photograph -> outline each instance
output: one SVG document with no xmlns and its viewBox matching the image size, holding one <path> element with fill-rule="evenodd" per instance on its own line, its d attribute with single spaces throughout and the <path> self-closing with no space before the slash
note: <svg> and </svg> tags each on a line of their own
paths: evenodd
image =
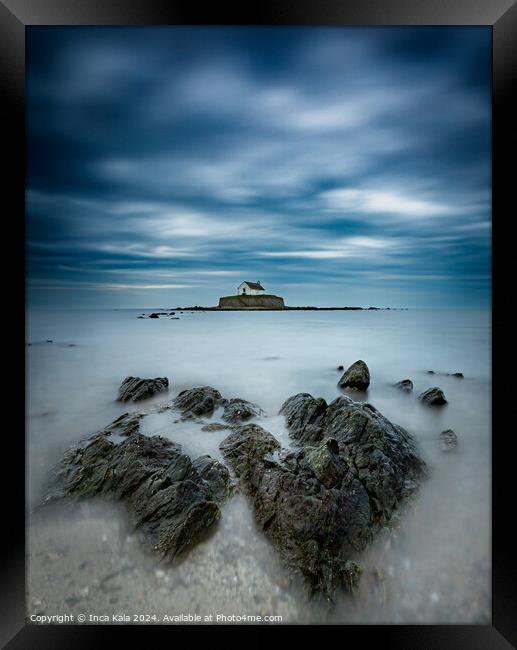
<svg viewBox="0 0 517 650">
<path fill-rule="evenodd" d="M 34 25 L 25 28 L 25 202 L 26 620 L 29 625 L 306 625 L 311 624 L 492 625 L 492 29 L 490 25 L 384 26 L 320 25 Z"/>
</svg>

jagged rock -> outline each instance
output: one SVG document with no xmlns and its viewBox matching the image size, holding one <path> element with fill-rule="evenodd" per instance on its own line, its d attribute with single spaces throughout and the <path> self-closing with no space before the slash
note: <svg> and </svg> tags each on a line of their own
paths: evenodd
<svg viewBox="0 0 517 650">
<path fill-rule="evenodd" d="M 408 393 L 413 391 L 413 383 L 412 381 L 408 379 L 404 379 L 394 384 L 394 388 L 395 387 L 403 391 Z"/>
<path fill-rule="evenodd" d="M 370 516 L 367 493 L 351 472 L 343 479 L 344 489 L 327 489 L 309 468 L 303 450 L 286 464 L 271 453 L 279 449 L 279 443 L 270 433 L 255 425 L 248 425 L 229 435 L 220 447 L 225 457 L 232 466 L 243 490 L 252 499 L 256 521 L 277 548 L 282 559 L 293 573 L 302 573 L 311 594 L 320 592 L 330 599 L 339 584 L 346 585 L 344 577 L 345 564 L 351 555 L 363 549 L 369 536 L 368 523 Z"/>
<path fill-rule="evenodd" d="M 257 466 L 261 468 L 264 463 L 264 457 L 269 453 L 280 448 L 280 443 L 268 432 L 258 425 L 253 424 L 249 424 L 237 429 L 221 442 L 220 448 L 225 458 L 229 460 L 236 474 L 244 481 L 249 481 L 256 471 Z"/>
<path fill-rule="evenodd" d="M 155 313 L 151 313 L 148 317 L 148 318 L 157 319 L 159 318 L 159 314 Z"/>
<path fill-rule="evenodd" d="M 112 435 L 127 436 L 139 433 L 140 427 L 140 421 L 143 416 L 143 413 L 125 413 L 115 420 L 101 431 L 107 435 Z"/>
<path fill-rule="evenodd" d="M 325 487 L 330 488 L 339 486 L 343 477 L 345 468 L 339 457 L 339 445 L 335 439 L 329 438 L 316 448 L 306 451 L 303 462 L 308 469 L 312 472 Z"/>
<path fill-rule="evenodd" d="M 227 422 L 234 423 L 246 421 L 254 417 L 257 417 L 265 415 L 261 408 L 255 404 L 239 398 L 232 398 L 234 399 L 225 400 L 224 405 L 224 412 L 221 418 Z"/>
<path fill-rule="evenodd" d="M 325 423 L 325 419 L 327 404 L 325 400 L 321 398 L 314 399 L 310 394 L 304 393 L 299 393 L 285 401 L 280 410 L 280 414 L 284 415 L 286 419 L 286 424 L 293 438 L 302 443 L 315 443 L 322 439 Z"/>
<path fill-rule="evenodd" d="M 458 441 L 456 433 L 452 429 L 447 429 L 439 434 L 440 447 L 442 451 L 447 452 L 452 450 L 457 447 Z"/>
<path fill-rule="evenodd" d="M 216 408 L 221 405 L 223 400 L 218 390 L 208 386 L 203 387 L 198 387 L 182 391 L 176 398 L 173 403 L 174 408 L 179 409 L 184 417 L 211 416 Z"/>
<path fill-rule="evenodd" d="M 347 369 L 337 384 L 341 388 L 349 388 L 362 391 L 365 391 L 368 387 L 370 383 L 370 377 L 369 370 L 365 362 L 361 360 L 358 360 Z"/>
<path fill-rule="evenodd" d="M 168 378 L 164 377 L 163 378 L 145 379 L 129 376 L 124 379 L 119 389 L 119 393 L 118 400 L 124 402 L 134 402 L 146 399 L 160 392 L 167 391 L 169 386 Z"/>
<path fill-rule="evenodd" d="M 283 560 L 292 571 L 303 575 L 311 593 L 320 592 L 330 599 L 339 585 L 355 591 L 360 574 L 360 568 L 354 560 L 366 546 L 380 526 L 388 523 L 395 508 L 414 491 L 425 472 L 425 464 L 418 456 L 413 441 L 406 431 L 386 419 L 374 407 L 357 403 L 346 397 L 337 398 L 329 406 L 307 394 L 298 394 L 287 400 L 282 408 L 293 438 L 306 442 L 302 433 L 310 432 L 309 438 L 313 444 L 304 446 L 297 452 L 284 452 L 273 435 L 256 425 L 246 425 L 235 430 L 219 445 L 223 455 L 233 468 L 242 489 L 252 501 L 257 522 L 277 548 Z M 316 401 L 318 406 L 316 420 L 312 418 Z"/>
<path fill-rule="evenodd" d="M 204 531 L 217 521 L 220 515 L 219 503 L 231 493 L 231 484 L 228 472 L 224 466 L 213 459 L 203 457 L 192 462 L 181 450 L 180 446 L 160 436 L 148 437 L 135 432 L 118 445 L 111 442 L 106 434 L 99 433 L 67 451 L 51 477 L 43 500 L 43 504 L 62 499 L 71 500 L 98 497 L 123 501 L 143 545 L 169 561 L 181 553 Z"/>
<path fill-rule="evenodd" d="M 358 403 L 345 396 L 340 396 L 328 406 L 325 436 L 337 439 L 341 451 L 351 459 L 358 472 L 358 476 L 368 492 L 374 518 L 382 523 L 389 521 L 392 512 L 399 502 L 413 491 L 419 478 L 425 474 L 426 468 L 425 464 L 418 455 L 416 445 L 408 432 L 398 425 L 391 422 L 370 404 Z"/>
<path fill-rule="evenodd" d="M 456 373 L 452 373 L 449 375 L 456 378 L 460 378 L 463 379 L 464 377 L 463 373 L 459 372 L 454 372 Z"/>
<path fill-rule="evenodd" d="M 447 403 L 447 401 L 443 392 L 439 387 L 433 387 L 428 389 L 419 395 L 419 400 L 428 405 L 432 405 L 434 406 L 439 405 L 443 405 Z"/>
<path fill-rule="evenodd" d="M 228 470 L 225 465 L 208 455 L 204 455 L 199 457 L 193 461 L 193 466 L 197 471 L 199 475 L 210 487 L 211 493 L 216 500 L 221 502 L 230 497 L 233 493 L 233 484 Z"/>
</svg>

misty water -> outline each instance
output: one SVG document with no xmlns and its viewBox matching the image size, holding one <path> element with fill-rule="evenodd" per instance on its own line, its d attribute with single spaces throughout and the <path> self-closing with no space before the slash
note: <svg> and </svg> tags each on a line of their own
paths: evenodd
<svg viewBox="0 0 517 650">
<path fill-rule="evenodd" d="M 402 515 L 392 534 L 380 535 L 363 557 L 364 571 L 357 596 L 340 595 L 333 609 L 307 601 L 300 584 L 290 582 L 273 548 L 256 526 L 246 498 L 239 495 L 223 506 L 221 522 L 176 566 L 164 566 L 141 550 L 119 507 L 94 501 L 69 508 L 54 507 L 30 515 L 28 522 L 28 614 L 181 614 L 215 614 L 281 615 L 283 622 L 407 622 L 488 623 L 490 619 L 490 508 L 491 440 L 490 314 L 486 311 L 456 311 L 214 312 L 176 313 L 180 320 L 136 318 L 145 310 L 107 311 L 33 311 L 28 314 L 27 342 L 27 467 L 29 508 L 37 505 L 46 475 L 69 445 L 98 430 L 128 410 L 145 410 L 171 399 L 182 390 L 196 386 L 214 386 L 226 397 L 242 397 L 260 405 L 267 415 L 258 421 L 287 447 L 290 443 L 279 408 L 286 398 L 301 391 L 332 401 L 337 395 L 338 367 L 363 358 L 370 368 L 371 384 L 367 394 L 361 397 L 412 434 L 432 472 L 413 503 Z M 229 431 L 202 432 L 196 423 L 176 422 L 170 410 L 145 419 L 143 433 L 167 435 L 193 457 L 206 453 L 220 458 L 219 445 Z M 133 407 L 116 402 L 118 387 L 125 376 L 169 377 L 170 391 Z M 449 402 L 444 408 L 428 408 L 417 400 L 418 393 L 431 386 L 441 387 Z M 458 434 L 458 447 L 448 454 L 440 450 L 438 434 L 449 427 Z M 416 386 L 412 395 L 400 392 L 392 384 L 408 377 Z M 462 371 L 464 380 L 446 375 Z"/>
</svg>

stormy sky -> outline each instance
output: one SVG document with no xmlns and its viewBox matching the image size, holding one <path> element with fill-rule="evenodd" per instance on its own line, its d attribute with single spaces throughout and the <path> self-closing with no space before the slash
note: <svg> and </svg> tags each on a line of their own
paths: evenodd
<svg viewBox="0 0 517 650">
<path fill-rule="evenodd" d="M 283 296 L 289 305 L 486 308 L 490 303 L 490 200 L 491 40 L 489 28 L 27 28 L 27 250 L 28 295 L 30 307 L 122 308 L 217 304 L 218 296 L 232 294 L 242 280 L 260 280 L 268 292 Z"/>
</svg>

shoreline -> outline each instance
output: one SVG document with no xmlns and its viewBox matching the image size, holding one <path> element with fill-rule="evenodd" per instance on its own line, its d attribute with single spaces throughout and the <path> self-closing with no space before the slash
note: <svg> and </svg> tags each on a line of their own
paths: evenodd
<svg viewBox="0 0 517 650">
<path fill-rule="evenodd" d="M 194 307 L 179 307 L 171 308 L 172 311 L 223 311 L 227 312 L 238 311 L 383 311 L 388 310 L 392 311 L 403 310 L 407 310 L 410 308 L 395 308 L 387 307 L 383 308 L 375 307 L 333 307 L 315 307 L 311 306 L 295 307 L 286 306 L 282 308 L 254 307 L 204 307 L 196 306 Z"/>
</svg>

